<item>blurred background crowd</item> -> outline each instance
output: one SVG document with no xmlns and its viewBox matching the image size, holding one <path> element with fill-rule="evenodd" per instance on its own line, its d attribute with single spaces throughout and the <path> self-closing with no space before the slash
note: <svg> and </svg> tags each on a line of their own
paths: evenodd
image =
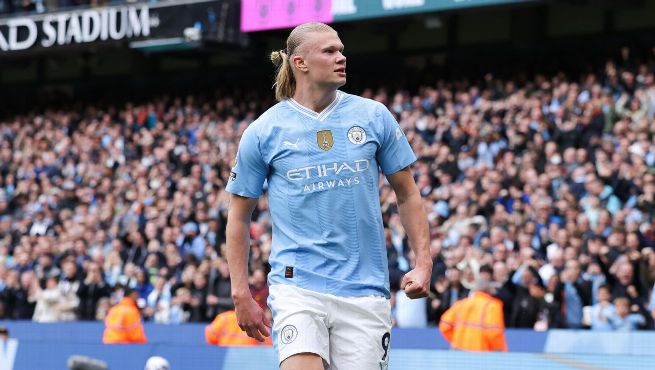
<svg viewBox="0 0 655 370">
<path fill-rule="evenodd" d="M 89 7 L 111 5 L 115 5 L 125 3 L 150 2 L 157 2 L 160 0 L 0 0 L 0 14 L 4 14 L 37 13 L 50 12 L 73 7 Z"/>
<path fill-rule="evenodd" d="M 496 296 L 503 301 L 507 327 L 534 328 L 590 328 L 594 330 L 652 329 L 655 316 L 655 82 L 655 57 L 635 58 L 626 47 L 614 57 L 584 75 L 536 74 L 532 77 L 500 78 L 488 73 L 479 79 L 427 80 L 415 91 L 376 86 L 358 91 L 343 90 L 383 102 L 396 117 L 420 160 L 412 167 L 429 217 L 434 266 L 430 298 L 409 301 L 398 289 L 401 276 L 414 262 L 389 185 L 382 178 L 380 190 L 390 269 L 394 323 L 402 327 L 436 326 L 442 313 L 456 301 L 466 297 L 475 280 L 482 276 L 492 280 Z M 109 307 L 121 299 L 121 285 L 137 289 L 144 320 L 164 323 L 203 322 L 232 307 L 228 267 L 225 260 L 225 227 L 229 195 L 224 190 L 242 131 L 273 102 L 271 91 L 223 91 L 212 95 L 154 96 L 148 101 L 116 105 L 90 105 L 78 110 L 47 110 L 5 118 L 0 123 L 0 319 L 31 319 L 41 322 L 103 319 Z M 254 213 L 251 231 L 250 280 L 252 294 L 263 306 L 268 294 L 266 277 L 271 246 L 270 217 L 264 195 Z"/>
</svg>

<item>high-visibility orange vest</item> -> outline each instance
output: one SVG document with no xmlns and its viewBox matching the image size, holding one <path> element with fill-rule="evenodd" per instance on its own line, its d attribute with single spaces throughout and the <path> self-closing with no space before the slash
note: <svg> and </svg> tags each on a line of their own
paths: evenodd
<svg viewBox="0 0 655 370">
<path fill-rule="evenodd" d="M 205 331 L 205 337 L 208 344 L 222 346 L 268 346 L 272 345 L 271 337 L 266 337 L 265 342 L 260 342 L 255 339 L 250 337 L 239 327 L 235 310 L 230 310 L 217 315 L 210 325 L 206 326 Z"/>
<path fill-rule="evenodd" d="M 444 337 L 451 343 L 452 348 L 467 351 L 507 351 L 507 345 L 504 331 L 503 302 L 486 293 L 478 291 L 471 296 L 463 300 L 458 301 L 444 313 L 439 324 L 439 328 Z"/>
<path fill-rule="evenodd" d="M 105 320 L 105 328 L 103 336 L 103 343 L 107 344 L 134 343 L 146 343 L 146 338 L 143 326 L 141 320 L 141 315 L 138 308 L 133 300 L 127 297 L 122 299 L 119 303 L 110 309 Z"/>
</svg>

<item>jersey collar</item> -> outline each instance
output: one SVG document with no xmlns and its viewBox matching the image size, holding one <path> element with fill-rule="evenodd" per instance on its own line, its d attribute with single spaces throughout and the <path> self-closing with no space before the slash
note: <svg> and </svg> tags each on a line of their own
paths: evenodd
<svg viewBox="0 0 655 370">
<path fill-rule="evenodd" d="M 337 89 L 336 96 L 332 103 L 325 108 L 320 114 L 310 109 L 303 106 L 292 98 L 289 98 L 286 100 L 289 106 L 300 113 L 309 117 L 320 121 L 324 121 L 330 114 L 337 107 L 343 96 L 343 93 Z"/>
</svg>

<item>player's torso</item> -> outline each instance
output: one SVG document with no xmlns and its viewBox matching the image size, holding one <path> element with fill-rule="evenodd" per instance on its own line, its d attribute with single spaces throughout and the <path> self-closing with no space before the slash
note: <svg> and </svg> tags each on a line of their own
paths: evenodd
<svg viewBox="0 0 655 370">
<path fill-rule="evenodd" d="M 265 142 L 269 150 L 266 154 L 270 170 L 269 185 L 273 191 L 278 191 L 290 197 L 301 197 L 311 195 L 333 196 L 333 191 L 340 192 L 347 189 L 358 192 L 366 189 L 355 189 L 360 186 L 368 187 L 368 191 L 377 191 L 377 181 L 370 180 L 377 180 L 378 170 L 375 156 L 379 144 L 368 115 L 364 113 L 357 115 L 355 108 L 346 100 L 338 103 L 329 111 L 325 111 L 319 115 L 288 102 L 288 107 L 280 115 L 280 122 L 273 123 Z"/>
<path fill-rule="evenodd" d="M 376 157 L 381 140 L 375 129 L 374 115 L 360 99 L 344 94 L 338 98 L 335 106 L 330 106 L 318 115 L 290 101 L 283 102 L 260 129 L 260 137 L 264 158 L 269 168 L 268 183 L 269 202 L 273 221 L 273 249 L 270 259 L 272 270 L 268 280 L 273 284 L 288 283 L 314 291 L 353 296 L 386 294 L 386 263 L 378 186 L 379 171 Z"/>
</svg>

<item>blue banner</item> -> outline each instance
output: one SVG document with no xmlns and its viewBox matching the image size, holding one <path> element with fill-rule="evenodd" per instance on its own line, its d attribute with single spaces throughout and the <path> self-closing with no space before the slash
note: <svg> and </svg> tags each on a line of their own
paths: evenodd
<svg viewBox="0 0 655 370">
<path fill-rule="evenodd" d="M 141 370 L 149 356 L 162 356 L 170 362 L 172 370 L 277 370 L 277 356 L 272 347 L 216 347 L 207 345 L 204 340 L 204 324 L 167 325 L 145 324 L 148 345 L 102 345 L 103 323 L 69 323 L 39 324 L 31 322 L 4 321 L 0 325 L 8 327 L 11 339 L 7 341 L 0 341 L 0 370 L 65 370 L 68 358 L 73 355 L 81 355 L 105 361 L 111 370 Z M 651 369 L 655 359 L 655 332 L 639 332 L 623 333 L 559 330 L 544 332 L 510 329 L 506 333 L 510 353 L 478 353 L 474 354 L 448 350 L 449 345 L 441 336 L 436 328 L 416 329 L 396 329 L 392 332 L 390 364 L 388 369 L 395 370 L 431 369 L 476 370 L 551 369 L 564 370 L 587 369 L 634 370 Z"/>
</svg>

